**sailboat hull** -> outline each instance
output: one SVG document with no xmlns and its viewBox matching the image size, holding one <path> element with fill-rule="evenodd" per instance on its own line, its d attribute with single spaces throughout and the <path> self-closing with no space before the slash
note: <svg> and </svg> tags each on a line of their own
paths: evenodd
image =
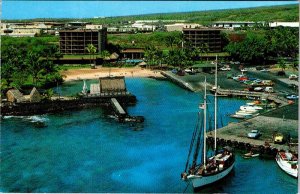
<svg viewBox="0 0 300 194">
<path fill-rule="evenodd" d="M 203 187 L 218 181 L 222 179 L 229 174 L 232 170 L 235 162 L 233 162 L 230 167 L 229 167 L 223 171 L 222 171 L 219 173 L 207 176 L 202 176 L 194 175 L 189 177 L 189 178 L 192 182 L 194 188 L 198 188 Z"/>
</svg>

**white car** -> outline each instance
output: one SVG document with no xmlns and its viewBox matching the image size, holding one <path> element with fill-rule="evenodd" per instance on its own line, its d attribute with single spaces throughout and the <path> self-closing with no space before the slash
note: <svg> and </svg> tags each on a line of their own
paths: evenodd
<svg viewBox="0 0 300 194">
<path fill-rule="evenodd" d="M 254 91 L 263 91 L 265 89 L 261 87 L 256 87 L 255 86 Z"/>
<path fill-rule="evenodd" d="M 267 69 L 263 69 L 259 71 L 263 72 L 269 72 L 269 70 Z"/>
<path fill-rule="evenodd" d="M 289 77 L 290 80 L 297 80 L 298 78 L 298 76 L 294 74 L 291 74 Z"/>
<path fill-rule="evenodd" d="M 257 79 L 253 81 L 256 83 L 261 83 L 263 81 L 259 79 Z"/>
<path fill-rule="evenodd" d="M 223 67 L 221 68 L 220 69 L 220 70 L 225 71 L 230 71 L 232 69 L 229 67 Z"/>
<path fill-rule="evenodd" d="M 241 69 L 241 72 L 247 72 L 249 70 L 245 69 Z"/>
<path fill-rule="evenodd" d="M 298 96 L 296 95 L 292 95 L 294 94 L 286 96 L 287 99 L 291 100 L 298 99 Z"/>
<path fill-rule="evenodd" d="M 257 130 L 251 130 L 251 132 L 247 134 L 248 139 L 249 138 L 256 139 L 261 136 L 261 133 Z"/>
</svg>

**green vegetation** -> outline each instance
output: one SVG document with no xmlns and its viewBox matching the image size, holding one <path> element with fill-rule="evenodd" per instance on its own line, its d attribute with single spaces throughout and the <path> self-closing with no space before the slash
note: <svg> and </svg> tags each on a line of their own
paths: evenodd
<svg viewBox="0 0 300 194">
<path fill-rule="evenodd" d="M 298 46 L 299 39 L 298 35 L 299 33 L 299 29 L 292 28 L 280 27 L 274 29 L 264 28 L 258 29 L 248 29 L 246 37 L 243 41 L 239 42 L 230 42 L 225 48 L 226 51 L 230 53 L 233 58 L 246 62 L 262 64 L 269 58 L 279 59 L 285 57 L 296 58 L 298 53 L 299 45 Z"/>
<path fill-rule="evenodd" d="M 166 39 L 170 39 L 170 37 L 177 40 L 181 40 L 182 33 L 180 32 L 152 32 L 154 33 L 150 33 L 144 34 L 146 33 L 132 34 L 123 34 L 119 35 L 113 34 L 108 34 L 108 42 L 114 45 L 118 45 L 122 48 L 146 48 L 149 44 L 154 45 L 159 48 L 165 48 L 163 49 L 171 48 L 171 46 Z M 173 45 L 175 44 L 174 42 Z"/>
<path fill-rule="evenodd" d="M 66 18 L 64 19 L 43 19 L 43 21 L 53 21 L 64 22 L 77 20 L 80 21 L 90 22 L 94 23 L 118 25 L 126 24 L 127 21 L 142 20 L 185 20 L 188 22 L 193 22 L 203 24 L 208 24 L 215 21 L 299 21 L 299 14 L 298 4 L 292 5 L 268 6 L 252 8 L 234 9 L 220 10 L 204 11 L 200 11 L 180 13 L 153 14 L 129 16 L 116 17 L 98 18 L 91 18 L 83 19 L 79 18 L 75 19 Z M 14 20 L 16 22 L 27 21 L 29 20 Z M 36 19 L 32 21 L 38 21 L 42 19 Z"/>
<path fill-rule="evenodd" d="M 50 43 L 57 41 L 57 37 L 37 37 L 15 38 L 3 36 L 1 44 L 2 50 L 1 79 L 1 90 L 3 93 L 7 89 L 12 87 L 20 89 L 27 87 L 47 88 L 62 82 L 63 80 L 60 74 L 59 74 L 57 66 L 52 63 L 49 59 L 55 57 L 59 57 L 60 55 L 57 44 Z"/>
</svg>

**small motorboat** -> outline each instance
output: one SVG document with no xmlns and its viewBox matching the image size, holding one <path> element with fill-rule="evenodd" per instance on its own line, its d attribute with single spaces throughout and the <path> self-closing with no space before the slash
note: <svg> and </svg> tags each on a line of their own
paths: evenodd
<svg viewBox="0 0 300 194">
<path fill-rule="evenodd" d="M 251 151 L 250 152 L 243 155 L 243 158 L 249 159 L 250 158 L 257 157 L 261 154 L 258 153 L 256 154 Z"/>
<path fill-rule="evenodd" d="M 279 151 L 276 156 L 276 161 L 279 167 L 288 174 L 296 178 L 298 177 L 298 156 L 299 155 L 288 152 L 283 151 Z"/>
</svg>

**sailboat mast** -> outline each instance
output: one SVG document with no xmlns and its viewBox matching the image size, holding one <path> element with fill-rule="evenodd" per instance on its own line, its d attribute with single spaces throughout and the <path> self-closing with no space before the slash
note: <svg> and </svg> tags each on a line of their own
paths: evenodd
<svg viewBox="0 0 300 194">
<path fill-rule="evenodd" d="M 207 106 L 206 99 L 207 95 L 206 92 L 206 76 L 205 79 L 205 83 L 204 98 L 204 124 L 203 122 L 204 126 L 203 127 L 204 131 L 203 136 L 204 134 L 204 145 L 203 150 L 204 156 L 203 154 L 204 158 L 203 161 L 204 165 L 204 169 L 206 169 L 206 116 Z"/>
<path fill-rule="evenodd" d="M 216 153 L 217 147 L 216 141 L 217 131 L 217 86 L 218 88 L 217 83 L 217 69 L 218 59 L 216 54 L 216 60 L 215 75 L 215 94 L 214 98 L 215 96 L 214 100 L 215 98 L 214 115 L 214 130 L 215 128 L 214 133 L 215 131 L 214 136 L 214 150 Z"/>
</svg>

